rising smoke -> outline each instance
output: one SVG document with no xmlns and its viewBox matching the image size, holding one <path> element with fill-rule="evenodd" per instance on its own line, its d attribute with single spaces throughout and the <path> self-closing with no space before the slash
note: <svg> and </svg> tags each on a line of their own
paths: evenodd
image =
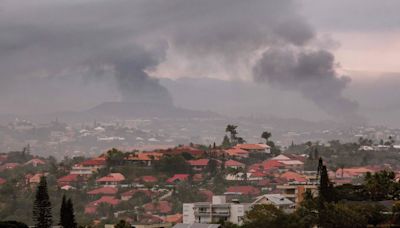
<svg viewBox="0 0 400 228">
<path fill-rule="evenodd" d="M 328 50 L 316 50 L 312 43 L 318 39 L 314 30 L 298 12 L 298 6 L 295 0 L 253 0 L 249 1 L 237 0 L 126 0 L 108 1 L 104 0 L 60 1 L 43 0 L 37 1 L 19 1 L 5 0 L 0 3 L 0 86 L 7 88 L 29 81 L 33 78 L 51 78 L 66 72 L 74 72 L 66 75 L 79 74 L 79 69 L 87 69 L 91 71 L 88 81 L 109 80 L 111 75 L 123 101 L 142 101 L 172 104 L 168 91 L 153 78 L 171 71 L 173 75 L 195 76 L 193 75 L 238 78 L 250 78 L 289 90 L 297 91 L 327 112 L 335 116 L 339 115 L 343 119 L 353 118 L 357 116 L 357 104 L 345 98 L 342 93 L 349 81 L 346 77 L 339 76 L 336 72 L 333 55 Z M 104 70 L 101 76 L 97 75 L 98 69 Z"/>
<path fill-rule="evenodd" d="M 343 97 L 342 93 L 346 86 L 350 82 L 350 78 L 338 75 L 335 68 L 334 56 L 329 52 L 325 50 L 305 50 L 301 48 L 287 47 L 282 48 L 271 48 L 264 52 L 261 59 L 257 63 L 254 68 L 254 77 L 256 81 L 263 82 L 267 82 L 285 89 L 299 91 L 305 98 L 309 99 L 326 112 L 336 116 L 343 120 L 350 121 L 356 121 L 360 118 L 357 114 L 357 110 L 358 106 L 356 102 L 351 101 Z"/>
</svg>

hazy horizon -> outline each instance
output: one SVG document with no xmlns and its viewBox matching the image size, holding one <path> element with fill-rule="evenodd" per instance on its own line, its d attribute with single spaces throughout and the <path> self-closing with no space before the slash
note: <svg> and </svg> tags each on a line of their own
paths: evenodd
<svg viewBox="0 0 400 228">
<path fill-rule="evenodd" d="M 395 11 L 400 5 L 399 1 L 338 1 L 323 3 L 306 0 L 287 0 L 278 2 L 255 0 L 250 4 L 227 0 L 197 2 L 174 0 L 168 2 L 135 0 L 110 3 L 106 1 L 15 1 L 5 0 L 0 2 L 0 113 L 23 115 L 86 110 L 107 101 L 143 101 L 158 104 L 174 104 L 180 107 L 197 110 L 209 110 L 229 116 L 267 115 L 318 121 L 328 119 L 356 123 L 382 124 L 388 126 L 400 126 L 396 117 L 400 110 L 400 104 L 397 100 L 400 83 L 400 67 L 396 62 L 396 55 L 400 49 L 398 39 L 400 15 Z"/>
</svg>

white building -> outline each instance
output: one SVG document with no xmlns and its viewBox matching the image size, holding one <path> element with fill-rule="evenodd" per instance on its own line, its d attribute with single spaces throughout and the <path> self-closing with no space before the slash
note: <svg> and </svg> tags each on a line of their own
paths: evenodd
<svg viewBox="0 0 400 228">
<path fill-rule="evenodd" d="M 267 194 L 258 197 L 253 203 L 246 204 L 234 203 L 226 203 L 226 196 L 213 196 L 212 203 L 207 202 L 189 203 L 183 204 L 183 224 L 206 223 L 219 223 L 222 221 L 227 221 L 235 224 L 242 225 L 245 214 L 247 211 L 251 210 L 252 206 L 259 204 L 271 204 L 281 209 L 286 212 L 291 212 L 295 206 L 295 203 L 291 201 L 284 196 L 279 194 Z"/>
<path fill-rule="evenodd" d="M 217 223 L 221 221 L 227 221 L 231 222 L 235 224 L 242 224 L 243 219 L 245 214 L 250 204 L 226 203 L 226 196 L 213 196 L 212 203 L 206 202 L 191 203 L 187 203 L 183 204 L 183 224 L 204 223 Z"/>
<path fill-rule="evenodd" d="M 258 204 L 271 204 L 285 212 L 289 213 L 293 212 L 295 207 L 295 203 L 290 200 L 284 196 L 280 194 L 264 194 L 266 195 L 259 196 L 252 204 L 252 206 Z"/>
</svg>

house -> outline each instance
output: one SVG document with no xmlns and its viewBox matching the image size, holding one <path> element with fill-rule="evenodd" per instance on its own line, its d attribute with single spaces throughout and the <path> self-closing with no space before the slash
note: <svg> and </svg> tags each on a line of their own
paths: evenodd
<svg viewBox="0 0 400 228">
<path fill-rule="evenodd" d="M 224 194 L 227 195 L 243 195 L 254 196 L 260 194 L 260 190 L 258 188 L 251 186 L 229 186 Z"/>
<path fill-rule="evenodd" d="M 0 171 L 9 170 L 15 169 L 16 168 L 20 166 L 20 164 L 18 163 L 6 163 L 1 166 L 0 167 Z"/>
<path fill-rule="evenodd" d="M 120 173 L 111 173 L 106 176 L 100 178 L 96 180 L 96 183 L 100 184 L 104 186 L 117 186 L 121 184 L 125 179 L 125 177 Z"/>
<path fill-rule="evenodd" d="M 183 153 L 187 153 L 193 156 L 194 157 L 199 157 L 205 154 L 205 151 L 195 148 L 191 146 L 187 146 L 183 145 L 172 149 L 170 149 L 163 151 L 164 154 L 175 155 L 180 155 Z"/>
<path fill-rule="evenodd" d="M 256 199 L 252 204 L 252 206 L 259 204 L 269 204 L 273 205 L 278 208 L 281 209 L 286 212 L 293 212 L 294 206 L 295 208 L 295 203 L 286 198 L 284 195 L 278 194 L 266 194 L 256 198 Z"/>
<path fill-rule="evenodd" d="M 145 194 L 147 197 L 151 197 L 155 194 L 150 190 L 146 189 L 131 189 L 131 190 L 124 192 L 121 194 L 121 199 L 122 201 L 126 201 L 132 198 L 135 194 L 140 192 Z"/>
<path fill-rule="evenodd" d="M 288 156 L 283 154 L 281 154 L 276 156 L 270 159 L 273 160 L 282 161 L 285 160 L 290 160 L 292 159 Z"/>
<path fill-rule="evenodd" d="M 286 171 L 288 172 L 283 173 L 278 177 L 283 178 L 287 180 L 287 182 L 306 183 L 308 181 L 306 177 L 304 175 L 294 172 L 290 171 Z"/>
<path fill-rule="evenodd" d="M 225 179 L 228 181 L 243 181 L 247 179 L 248 181 L 249 177 L 250 179 L 251 173 L 247 173 L 240 172 L 236 173 L 231 173 L 226 175 Z"/>
<path fill-rule="evenodd" d="M 40 183 L 41 177 L 45 176 L 45 174 L 41 173 L 37 173 L 33 175 L 27 175 L 26 178 L 26 184 L 31 185 L 35 185 Z"/>
<path fill-rule="evenodd" d="M 82 181 L 83 181 L 81 177 L 77 174 L 70 174 L 59 178 L 57 181 L 59 187 L 62 187 L 68 185 L 73 186 Z"/>
<path fill-rule="evenodd" d="M 189 160 L 188 163 L 189 163 L 191 167 L 192 166 L 195 171 L 201 171 L 207 168 L 209 161 L 209 159 L 198 159 L 196 160 Z"/>
<path fill-rule="evenodd" d="M 172 183 L 176 183 L 180 182 L 187 181 L 189 177 L 189 174 L 175 174 L 174 176 L 166 180 L 168 181 L 165 182 L 172 184 Z"/>
<path fill-rule="evenodd" d="M 225 153 L 229 156 L 235 158 L 248 158 L 249 156 L 249 152 L 245 150 L 238 148 L 232 148 L 225 150 Z"/>
<path fill-rule="evenodd" d="M 132 163 L 140 163 L 147 166 L 151 166 L 153 162 L 161 159 L 163 155 L 162 153 L 158 152 L 141 152 L 139 153 L 131 154 L 127 157 L 124 159 Z"/>
<path fill-rule="evenodd" d="M 197 226 L 197 222 L 207 226 L 204 227 L 215 227 L 212 225 L 209 223 L 217 223 L 221 221 L 227 221 L 236 224 L 242 224 L 245 213 L 249 206 L 245 204 L 229 203 L 226 200 L 226 196 L 213 196 L 212 202 L 183 203 L 183 223 L 188 225 L 187 227 L 203 227 L 200 225 Z M 193 224 L 191 226 L 188 224 Z"/>
<path fill-rule="evenodd" d="M 350 178 L 350 179 L 362 177 L 367 173 L 369 172 L 371 173 L 375 173 L 376 171 L 376 170 L 368 168 L 369 167 L 351 167 L 353 168 L 348 168 L 338 169 L 335 174 L 336 176 L 336 178 Z"/>
<path fill-rule="evenodd" d="M 248 152 L 257 153 L 265 153 L 269 154 L 271 147 L 265 144 L 238 144 L 234 147 L 237 148 L 248 151 Z"/>
<path fill-rule="evenodd" d="M 281 194 L 287 198 L 291 201 L 296 203 L 296 206 L 300 204 L 303 200 L 304 194 L 308 189 L 314 196 L 317 196 L 318 192 L 318 186 L 315 184 L 286 184 L 282 185 L 278 185 L 277 188 L 281 193 Z"/>
<path fill-rule="evenodd" d="M 144 183 L 154 183 L 158 182 L 158 178 L 157 178 L 153 176 L 148 175 L 146 176 L 142 176 L 141 179 Z"/>
<path fill-rule="evenodd" d="M 239 169 L 245 169 L 245 164 L 242 163 L 234 160 L 230 160 L 226 161 L 224 165 L 226 167 L 224 168 Z"/>
<path fill-rule="evenodd" d="M 114 187 L 99 187 L 101 188 L 97 188 L 87 192 L 88 195 L 115 195 L 118 191 L 118 189 Z"/>
<path fill-rule="evenodd" d="M 263 172 L 267 171 L 269 172 L 275 170 L 280 171 L 278 170 L 284 169 L 284 165 L 279 161 L 275 160 L 268 160 L 261 163 L 258 163 L 254 164 L 249 167 L 249 172 L 255 172 L 259 171 Z"/>
<path fill-rule="evenodd" d="M 73 166 L 71 172 L 70 170 L 70 174 L 87 175 L 91 175 L 96 172 L 97 172 L 98 169 L 105 168 L 106 166 L 106 158 L 104 157 L 98 157 L 98 158 L 87 160 L 77 164 Z"/>
<path fill-rule="evenodd" d="M 42 165 L 45 165 L 46 163 L 46 162 L 40 159 L 36 158 L 35 158 L 33 159 L 32 159 L 25 163 L 24 165 L 33 165 L 31 166 L 35 167 Z"/>
<path fill-rule="evenodd" d="M 258 181 L 264 179 L 264 178 L 266 175 L 266 174 L 258 172 L 256 173 L 252 173 L 246 172 L 248 173 L 239 172 L 237 173 L 231 174 L 227 174 L 225 178 L 228 181 L 246 181 L 244 180 L 253 181 Z"/>
<path fill-rule="evenodd" d="M 298 170 L 303 170 L 304 168 L 304 157 L 293 155 L 285 155 L 281 154 L 273 158 L 271 158 L 271 160 L 280 162 L 284 167 L 285 169 Z"/>
<path fill-rule="evenodd" d="M 97 211 L 97 207 L 101 204 L 108 204 L 114 206 L 118 205 L 121 201 L 112 196 L 102 196 L 101 198 L 95 201 L 91 202 L 87 205 L 85 207 L 85 213 L 88 214 L 95 214 Z"/>
<path fill-rule="evenodd" d="M 159 214 L 169 214 L 172 210 L 172 205 L 170 202 L 166 201 L 159 201 L 157 202 L 153 202 L 143 205 L 144 210 L 146 213 Z"/>
</svg>

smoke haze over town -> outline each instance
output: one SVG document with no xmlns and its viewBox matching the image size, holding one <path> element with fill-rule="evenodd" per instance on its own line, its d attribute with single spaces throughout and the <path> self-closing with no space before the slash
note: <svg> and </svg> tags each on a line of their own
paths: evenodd
<svg viewBox="0 0 400 228">
<path fill-rule="evenodd" d="M 385 42 L 377 33 L 387 34 L 386 40 L 400 36 L 396 22 L 400 20 L 396 12 L 390 11 L 400 5 L 395 1 L 385 1 L 385 3 L 352 1 L 336 1 L 327 5 L 305 1 L 267 1 L 255 0 L 250 3 L 239 1 L 156 1 L 61 1 L 5 1 L 0 1 L 0 83 L 1 90 L 0 109 L 1 114 L 43 114 L 64 111 L 83 111 L 107 101 L 173 103 L 183 107 L 200 99 L 190 90 L 184 91 L 191 86 L 187 78 L 207 84 L 207 92 L 196 95 L 218 94 L 219 86 L 231 88 L 230 94 L 240 91 L 246 107 L 258 107 L 244 112 L 233 95 L 221 94 L 214 99 L 221 99 L 224 104 L 216 110 L 212 100 L 199 102 L 195 109 L 216 111 L 221 114 L 238 113 L 242 115 L 282 115 L 294 118 L 321 120 L 330 119 L 341 122 L 387 124 L 390 118 L 396 126 L 400 124 L 394 117 L 385 112 L 386 106 L 396 113 L 400 112 L 400 105 L 396 99 L 399 72 L 391 57 L 399 48 L 398 42 Z M 369 37 L 358 44 L 348 37 L 365 34 Z M 365 62 L 365 68 L 360 67 L 361 62 L 349 61 L 353 57 Z M 341 13 L 333 15 L 327 13 L 331 8 Z M 286 113 L 294 105 L 296 112 Z M 158 80 L 171 80 L 165 85 Z M 248 87 L 261 87 L 259 92 Z M 175 87 L 180 87 L 180 91 L 170 91 Z M 376 17 L 367 17 L 372 12 Z M 348 9 L 354 9 L 354 14 Z"/>
</svg>

